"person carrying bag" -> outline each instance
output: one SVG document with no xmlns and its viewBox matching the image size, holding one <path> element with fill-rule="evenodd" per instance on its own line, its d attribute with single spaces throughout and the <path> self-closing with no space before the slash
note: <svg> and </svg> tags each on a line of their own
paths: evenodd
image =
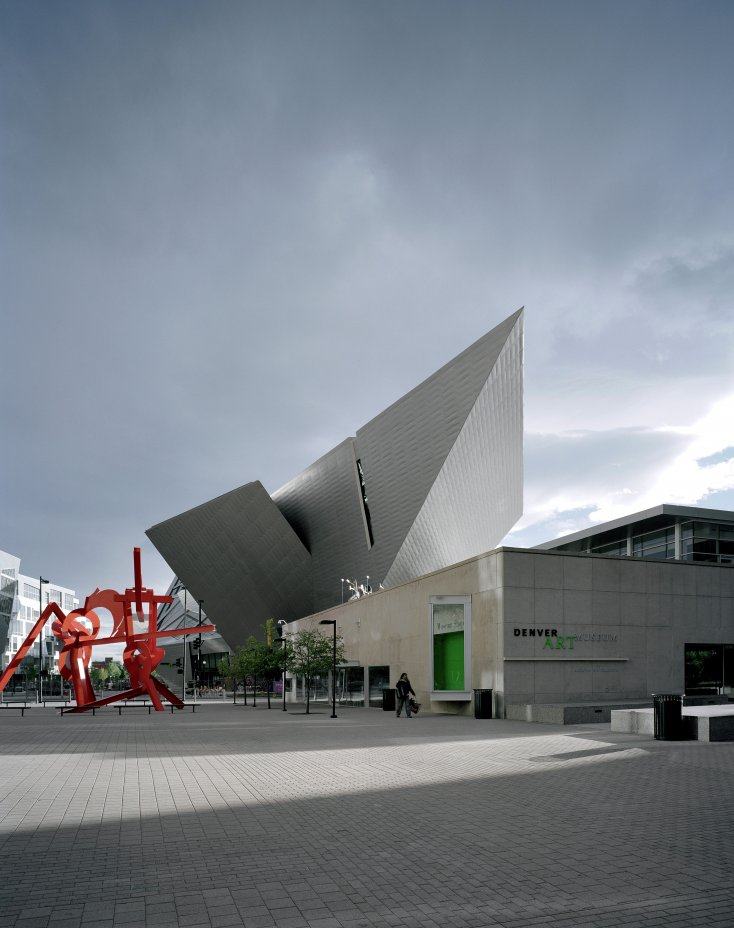
<svg viewBox="0 0 734 928">
<path fill-rule="evenodd" d="M 415 698 L 415 693 L 408 678 L 407 673 L 402 673 L 396 685 L 397 699 L 397 706 L 396 717 L 400 717 L 403 706 L 405 709 L 406 718 L 411 718 L 411 695 Z"/>
</svg>

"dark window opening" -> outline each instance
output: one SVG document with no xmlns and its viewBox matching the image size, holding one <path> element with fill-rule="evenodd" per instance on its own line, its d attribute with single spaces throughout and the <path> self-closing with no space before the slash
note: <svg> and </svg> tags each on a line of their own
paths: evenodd
<svg viewBox="0 0 734 928">
<path fill-rule="evenodd" d="M 685 655 L 685 695 L 710 696 L 734 696 L 734 644 L 686 644 L 684 649 Z"/>
<path fill-rule="evenodd" d="M 382 690 L 385 688 L 390 688 L 390 670 L 389 666 L 384 665 L 382 666 L 370 666 L 368 670 L 368 684 L 369 690 L 368 694 L 369 706 L 378 708 L 382 708 Z"/>
<path fill-rule="evenodd" d="M 374 540 L 370 513 L 363 470 L 360 459 L 356 459 L 356 464 L 360 488 L 360 492 L 367 530 L 370 547 L 374 545 Z"/>
</svg>

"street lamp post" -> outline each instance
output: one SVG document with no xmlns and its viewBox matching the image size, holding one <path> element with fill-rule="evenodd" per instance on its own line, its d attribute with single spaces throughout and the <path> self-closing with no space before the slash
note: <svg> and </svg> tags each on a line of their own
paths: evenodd
<svg viewBox="0 0 734 928">
<path fill-rule="evenodd" d="M 343 605 L 344 601 L 344 586 L 345 578 L 341 578 L 341 602 Z"/>
<path fill-rule="evenodd" d="M 43 661 L 43 627 L 40 631 L 39 644 L 38 682 L 37 695 L 39 705 L 42 700 L 42 683 Z M 43 611 L 43 586 L 50 581 L 39 575 L 39 618 Z"/>
<path fill-rule="evenodd" d="M 327 619 L 319 621 L 321 625 L 333 625 L 333 646 L 332 669 L 332 711 L 331 718 L 337 718 L 335 709 L 336 699 L 336 654 L 337 632 L 337 625 L 336 620 L 325 620 Z"/>
<path fill-rule="evenodd" d="M 183 673 L 182 690 L 182 699 L 185 704 L 186 698 L 186 665 L 187 643 L 187 636 L 183 635 L 183 648 L 182 669 Z M 183 617 L 184 627 L 186 627 L 188 613 L 187 610 L 187 590 L 184 588 L 184 619 Z"/>
<path fill-rule="evenodd" d="M 282 711 L 287 711 L 286 702 L 286 667 L 287 645 L 285 637 L 281 637 L 280 642 L 283 646 L 282 681 Z"/>
<path fill-rule="evenodd" d="M 201 644 L 202 640 L 200 631 L 197 637 L 197 659 L 197 671 L 194 677 L 194 701 L 197 701 L 197 684 L 198 684 L 201 671 L 202 660 L 201 659 Z M 198 626 L 201 627 L 202 623 L 202 611 L 203 599 L 198 599 Z"/>
</svg>

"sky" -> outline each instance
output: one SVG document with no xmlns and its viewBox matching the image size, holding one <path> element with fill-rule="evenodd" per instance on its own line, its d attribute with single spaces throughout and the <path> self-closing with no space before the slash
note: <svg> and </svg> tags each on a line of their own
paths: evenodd
<svg viewBox="0 0 734 928">
<path fill-rule="evenodd" d="M 0 0 L 0 435 L 0 548 L 22 556 L 22 569 L 85 592 L 132 583 L 131 547 L 142 545 L 145 583 L 165 588 L 172 573 L 143 534 L 149 526 L 255 478 L 272 492 L 519 307 L 525 306 L 525 515 L 506 543 L 528 545 L 663 502 L 734 509 L 734 60 L 734 6 L 729 2 L 430 2 L 248 2 Z"/>
</svg>

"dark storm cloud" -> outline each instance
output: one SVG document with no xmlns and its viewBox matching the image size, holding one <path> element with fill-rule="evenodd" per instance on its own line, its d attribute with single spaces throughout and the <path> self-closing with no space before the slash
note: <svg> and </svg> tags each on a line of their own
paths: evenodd
<svg viewBox="0 0 734 928">
<path fill-rule="evenodd" d="M 148 525 L 256 477 L 272 490 L 524 303 L 526 307 L 526 419 L 531 431 L 610 430 L 622 451 L 634 437 L 623 429 L 693 421 L 732 386 L 732 108 L 722 104 L 733 77 L 730 3 L 344 3 L 31 2 L 0 5 L 2 336 L 3 531 L 0 546 L 23 555 L 28 571 L 43 570 L 81 588 L 129 580 L 128 553 Z M 167 576 L 150 552 L 151 580 Z"/>
</svg>

